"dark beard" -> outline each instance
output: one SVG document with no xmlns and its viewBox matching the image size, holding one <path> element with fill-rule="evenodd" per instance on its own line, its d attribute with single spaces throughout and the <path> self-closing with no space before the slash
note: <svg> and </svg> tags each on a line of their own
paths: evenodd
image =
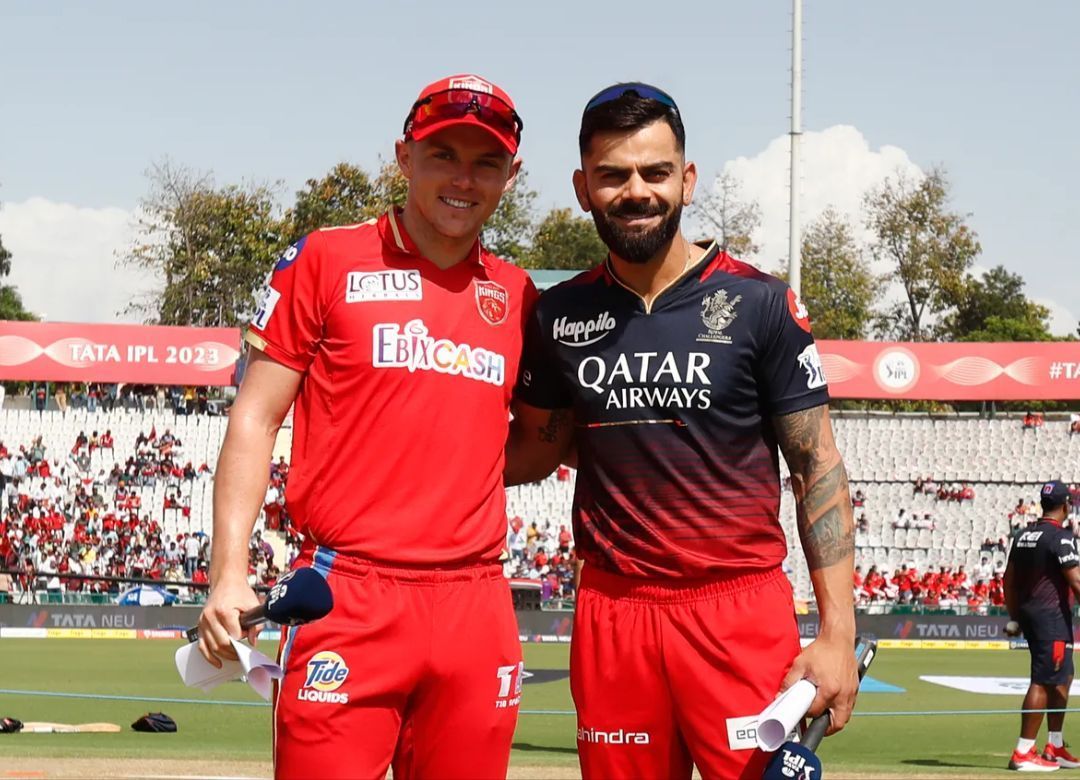
<svg viewBox="0 0 1080 780">
<path fill-rule="evenodd" d="M 627 204 L 602 214 L 599 209 L 593 208 L 591 212 L 598 234 L 612 254 L 630 263 L 644 264 L 657 256 L 664 247 L 670 244 L 678 231 L 683 207 L 681 203 L 677 203 L 669 212 L 662 206 Z M 668 214 L 657 227 L 643 232 L 626 232 L 614 221 L 615 217 L 644 217 Z"/>
</svg>

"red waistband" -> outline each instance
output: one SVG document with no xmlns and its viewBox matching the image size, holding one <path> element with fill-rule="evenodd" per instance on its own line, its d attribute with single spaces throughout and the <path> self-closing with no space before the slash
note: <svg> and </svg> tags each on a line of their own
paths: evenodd
<svg viewBox="0 0 1080 780">
<path fill-rule="evenodd" d="M 432 584 L 504 578 L 501 564 L 486 563 L 455 565 L 404 564 L 400 563 L 376 561 L 314 545 L 304 544 L 297 560 L 298 565 L 308 565 L 320 571 L 324 576 L 331 572 L 349 577 L 361 577 L 373 572 L 402 582 L 424 584 Z"/>
<path fill-rule="evenodd" d="M 746 591 L 753 590 L 786 577 L 780 568 L 728 575 L 702 580 L 647 580 L 627 577 L 600 569 L 593 565 L 585 565 L 582 571 L 582 590 L 590 589 L 608 597 L 622 600 L 658 604 L 690 603 L 711 598 L 731 596 Z"/>
</svg>

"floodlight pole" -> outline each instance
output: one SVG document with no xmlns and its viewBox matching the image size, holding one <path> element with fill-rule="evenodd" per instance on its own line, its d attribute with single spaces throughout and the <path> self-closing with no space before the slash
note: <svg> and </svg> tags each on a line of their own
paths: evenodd
<svg viewBox="0 0 1080 780">
<path fill-rule="evenodd" d="M 792 29 L 791 129 L 790 133 L 789 240 L 789 284 L 797 295 L 801 292 L 801 245 L 799 214 L 799 196 L 801 117 L 802 49 L 801 35 L 802 31 L 802 0 L 793 0 Z"/>
</svg>

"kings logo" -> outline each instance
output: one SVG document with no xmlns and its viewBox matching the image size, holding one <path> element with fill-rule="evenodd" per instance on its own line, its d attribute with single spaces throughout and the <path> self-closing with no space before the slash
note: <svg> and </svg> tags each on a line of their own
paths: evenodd
<svg viewBox="0 0 1080 780">
<path fill-rule="evenodd" d="M 697 341 L 702 342 L 731 343 L 731 338 L 722 332 L 738 317 L 735 307 L 741 300 L 741 295 L 737 295 L 733 300 L 729 301 L 727 291 L 722 289 L 710 295 L 706 295 L 702 300 L 702 320 L 709 332 L 698 336 Z"/>
<path fill-rule="evenodd" d="M 500 325 L 507 319 L 509 307 L 509 298 L 507 290 L 499 284 L 489 281 L 475 281 L 475 288 L 476 300 L 479 312 L 482 318 L 491 325 Z"/>
</svg>

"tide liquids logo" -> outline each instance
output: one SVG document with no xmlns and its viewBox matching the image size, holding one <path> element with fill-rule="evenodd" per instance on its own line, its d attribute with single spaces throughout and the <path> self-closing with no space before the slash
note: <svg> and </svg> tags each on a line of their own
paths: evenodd
<svg viewBox="0 0 1080 780">
<path fill-rule="evenodd" d="M 306 668 L 306 679 L 297 696 L 298 700 L 340 704 L 347 703 L 349 699 L 348 693 L 336 691 L 343 685 L 349 674 L 349 668 L 340 655 L 331 651 L 319 651 L 309 661 Z"/>
</svg>

